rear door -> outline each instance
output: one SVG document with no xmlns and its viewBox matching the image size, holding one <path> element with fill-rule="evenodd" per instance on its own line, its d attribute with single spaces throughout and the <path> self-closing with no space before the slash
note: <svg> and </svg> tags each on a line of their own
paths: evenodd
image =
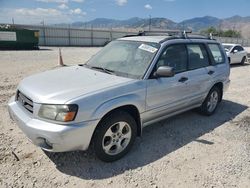
<svg viewBox="0 0 250 188">
<path fill-rule="evenodd" d="M 220 82 L 224 83 L 223 82 L 227 81 L 230 73 L 230 67 L 229 63 L 225 63 L 227 62 L 225 58 L 226 58 L 224 53 L 223 50 L 220 45 L 215 43 L 210 43 L 212 44 L 208 44 L 209 53 L 212 61 L 212 64 L 206 68 L 208 73 L 210 72 L 210 79 L 212 83 L 212 85 L 215 83 Z"/>
<path fill-rule="evenodd" d="M 213 72 L 208 72 L 210 71 L 206 68 L 210 66 L 210 62 L 208 52 L 207 52 L 205 44 L 199 43 L 195 44 L 187 44 L 188 54 L 188 75 L 189 81 L 188 79 L 188 84 L 189 102 L 188 100 L 189 105 L 193 105 L 201 103 L 206 95 L 207 95 L 207 91 L 211 84 L 210 74 L 213 74 Z"/>
<path fill-rule="evenodd" d="M 238 53 L 238 58 L 239 56 L 238 62 L 241 62 L 245 55 L 246 55 L 245 52 L 244 48 L 240 46 L 237 47 Z"/>
</svg>

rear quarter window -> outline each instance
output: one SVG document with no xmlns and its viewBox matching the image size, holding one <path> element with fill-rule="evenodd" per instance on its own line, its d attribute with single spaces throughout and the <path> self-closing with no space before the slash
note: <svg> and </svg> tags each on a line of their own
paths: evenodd
<svg viewBox="0 0 250 188">
<path fill-rule="evenodd" d="M 215 64 L 221 64 L 225 62 L 225 58 L 223 53 L 222 52 L 221 48 L 220 48 L 219 44 L 208 44 L 208 46 L 211 52 L 212 56 L 212 58 Z"/>
</svg>

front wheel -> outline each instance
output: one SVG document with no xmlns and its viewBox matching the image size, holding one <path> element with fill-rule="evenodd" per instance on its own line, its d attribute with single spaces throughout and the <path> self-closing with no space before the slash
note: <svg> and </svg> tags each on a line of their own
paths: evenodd
<svg viewBox="0 0 250 188">
<path fill-rule="evenodd" d="M 213 114 L 216 110 L 221 98 L 222 93 L 220 89 L 217 87 L 213 87 L 208 94 L 205 100 L 201 106 L 200 108 L 200 112 L 205 115 L 209 115 L 208 116 Z"/>
<path fill-rule="evenodd" d="M 137 128 L 136 123 L 134 119 L 131 115 L 126 112 L 122 111 L 118 111 L 109 115 L 101 121 L 96 130 L 94 134 L 93 140 L 94 148 L 96 154 L 99 159 L 106 162 L 110 162 L 115 161 L 123 157 L 131 148 L 135 140 L 137 133 Z"/>
</svg>

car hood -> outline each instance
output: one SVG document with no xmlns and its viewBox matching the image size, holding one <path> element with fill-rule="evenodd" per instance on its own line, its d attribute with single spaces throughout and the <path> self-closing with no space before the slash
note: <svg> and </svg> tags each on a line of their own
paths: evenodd
<svg viewBox="0 0 250 188">
<path fill-rule="evenodd" d="M 132 79 L 120 77 L 97 71 L 87 68 L 80 66 L 72 66 L 70 67 L 65 67 L 48 71 L 31 76 L 24 79 L 19 85 L 18 89 L 25 95 L 31 99 L 36 103 L 62 104 L 67 103 L 67 101 L 74 99 L 74 98 L 96 92 L 119 85 L 132 81 Z"/>
</svg>

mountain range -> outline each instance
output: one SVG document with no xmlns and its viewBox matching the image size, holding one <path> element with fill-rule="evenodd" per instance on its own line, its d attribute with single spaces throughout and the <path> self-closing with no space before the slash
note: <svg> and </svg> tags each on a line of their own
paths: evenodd
<svg viewBox="0 0 250 188">
<path fill-rule="evenodd" d="M 76 22 L 72 23 L 72 27 L 78 27 L 82 28 L 86 27 L 101 28 L 121 28 L 141 30 L 145 30 L 149 29 L 149 24 L 152 29 L 190 29 L 195 32 L 198 32 L 207 28 L 212 27 L 218 28 L 224 30 L 233 29 L 241 32 L 241 35 L 245 38 L 250 38 L 250 17 L 242 17 L 237 15 L 232 17 L 223 19 L 218 18 L 210 16 L 198 17 L 182 21 L 178 23 L 166 18 L 140 18 L 136 17 L 125 20 L 121 20 L 102 18 L 98 18 L 91 21 L 85 22 Z M 58 24 L 61 26 L 64 24 Z"/>
</svg>

